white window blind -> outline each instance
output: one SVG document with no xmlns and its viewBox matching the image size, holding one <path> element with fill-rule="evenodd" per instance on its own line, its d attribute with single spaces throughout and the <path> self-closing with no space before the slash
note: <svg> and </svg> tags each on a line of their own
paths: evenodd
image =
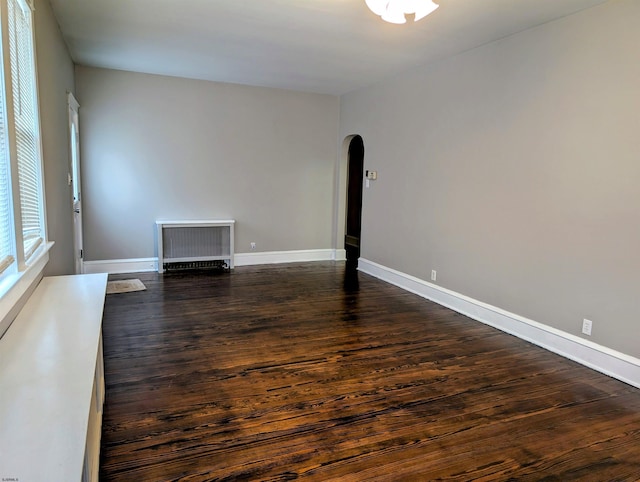
<svg viewBox="0 0 640 482">
<path fill-rule="evenodd" d="M 4 96 L 0 95 L 0 276 L 14 263 L 13 240 L 13 230 L 11 194 L 10 183 L 10 166 L 7 145 L 6 114 L 4 102 Z"/>
<path fill-rule="evenodd" d="M 36 96 L 36 78 L 34 58 L 31 7 L 23 0 L 7 0 L 9 23 L 9 49 L 15 130 L 15 139 L 18 173 L 18 177 L 24 257 L 26 262 L 43 240 L 44 235 L 43 224 L 43 201 L 42 197 L 38 115 Z"/>
</svg>

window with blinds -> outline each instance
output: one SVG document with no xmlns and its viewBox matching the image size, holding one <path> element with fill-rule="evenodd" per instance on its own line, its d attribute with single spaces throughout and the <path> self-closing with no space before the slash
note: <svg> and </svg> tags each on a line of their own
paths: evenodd
<svg viewBox="0 0 640 482">
<path fill-rule="evenodd" d="M 45 238 L 41 155 L 33 29 L 33 14 L 31 4 L 24 0 L 0 0 L 1 28 L 6 29 L 1 37 L 2 43 L 0 66 L 0 275 L 0 280 L 12 272 L 25 270 L 30 260 Z"/>
<path fill-rule="evenodd" d="M 39 127 L 38 123 L 36 97 L 36 79 L 33 44 L 32 21 L 32 12 L 30 6 L 23 0 L 7 0 L 9 42 L 10 72 L 13 101 L 13 115 L 15 134 L 15 144 L 17 161 L 22 233 L 25 261 L 27 261 L 43 240 L 43 210 L 40 166 Z"/>
<path fill-rule="evenodd" d="M 4 101 L 4 96 L 0 96 L 0 276 L 7 271 L 10 267 L 14 265 L 14 248 L 13 223 L 10 178 L 10 168 L 7 144 L 7 131 Z"/>
</svg>

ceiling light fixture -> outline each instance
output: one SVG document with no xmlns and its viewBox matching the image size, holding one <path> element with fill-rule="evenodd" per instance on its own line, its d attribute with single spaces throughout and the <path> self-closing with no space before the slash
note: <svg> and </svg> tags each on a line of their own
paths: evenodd
<svg viewBox="0 0 640 482">
<path fill-rule="evenodd" d="M 437 9 L 439 5 L 435 4 L 432 0 L 365 0 L 367 5 L 370 10 L 387 22 L 397 24 L 402 24 L 406 23 L 405 14 L 415 14 L 414 21 L 417 21 L 425 17 Z"/>
</svg>

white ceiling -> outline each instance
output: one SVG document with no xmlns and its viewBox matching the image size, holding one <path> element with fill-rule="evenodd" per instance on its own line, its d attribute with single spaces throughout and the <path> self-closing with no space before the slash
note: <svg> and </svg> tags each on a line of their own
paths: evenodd
<svg viewBox="0 0 640 482">
<path fill-rule="evenodd" d="M 402 25 L 388 24 L 369 11 L 364 0 L 50 0 L 73 59 L 77 64 L 116 69 L 339 95 L 380 81 L 394 75 L 601 3 L 608 0 L 439 0 L 440 8 L 423 20 Z"/>
</svg>

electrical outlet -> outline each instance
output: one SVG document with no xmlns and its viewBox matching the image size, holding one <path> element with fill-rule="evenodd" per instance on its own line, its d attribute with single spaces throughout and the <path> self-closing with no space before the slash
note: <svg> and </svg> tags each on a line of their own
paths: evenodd
<svg viewBox="0 0 640 482">
<path fill-rule="evenodd" d="M 251 250 L 255 250 L 256 248 L 256 244 L 255 242 L 251 242 L 250 245 Z"/>
<path fill-rule="evenodd" d="M 432 281 L 436 281 L 437 277 L 437 273 L 436 270 L 432 270 L 431 273 L 431 279 Z"/>
<path fill-rule="evenodd" d="M 592 326 L 593 322 L 592 321 L 587 319 L 583 319 L 582 332 L 582 333 L 586 335 L 591 336 L 592 330 Z"/>
</svg>

